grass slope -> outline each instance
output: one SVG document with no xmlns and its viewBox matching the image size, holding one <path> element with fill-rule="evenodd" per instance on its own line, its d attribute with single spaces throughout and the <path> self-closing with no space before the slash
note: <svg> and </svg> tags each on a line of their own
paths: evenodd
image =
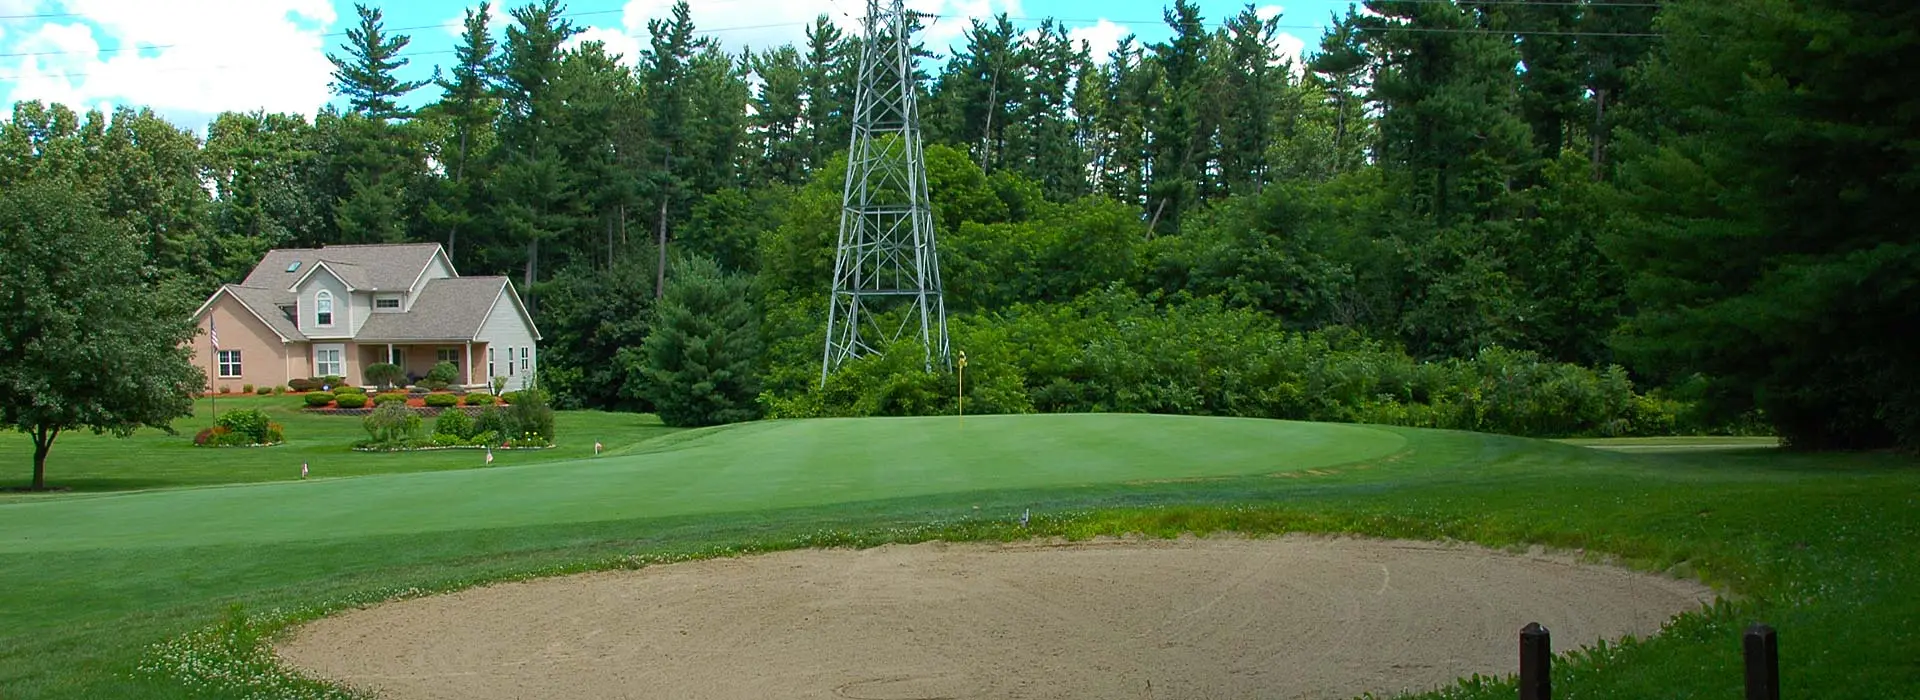
<svg viewBox="0 0 1920 700">
<path fill-rule="evenodd" d="M 235 603 L 251 610 L 307 607 L 410 588 L 440 589 L 531 572 L 618 566 L 635 558 L 825 544 L 1122 533 L 1319 531 L 1546 545 L 1608 553 L 1641 568 L 1698 574 L 1747 596 L 1747 602 L 1689 618 L 1668 634 L 1556 664 L 1556 689 L 1565 697 L 1733 698 L 1739 691 L 1738 633 L 1753 618 L 1777 624 L 1790 697 L 1864 698 L 1920 697 L 1920 522 L 1920 463 L 1893 455 L 1804 455 L 1768 450 L 1637 455 L 1480 434 L 1171 417 L 1167 416 L 968 418 L 964 434 L 942 435 L 939 421 L 887 420 L 757 424 L 639 443 L 623 456 L 531 467 L 106 496 L 81 495 L 0 506 L 0 592 L 0 689 L 11 698 L 238 697 L 236 692 L 151 679 L 134 672 L 149 645 L 204 627 Z M 394 491 L 440 495 L 441 501 L 388 501 L 386 508 L 448 510 L 465 515 L 383 513 L 357 504 Z M 1473 682 L 1444 696 L 1475 700 L 1513 697 L 1512 684 Z M 308 522 L 342 508 L 329 533 L 274 527 L 275 512 Z M 553 521 L 529 525 L 509 508 L 532 508 Z M 214 541 L 182 545 L 181 530 L 215 533 Z M 1030 531 L 1009 524 L 1027 506 L 1037 517 Z M 271 537 L 217 531 L 267 528 Z M 225 527 L 197 524 L 202 512 Z M 384 523 L 369 531 L 355 519 Z"/>
<path fill-rule="evenodd" d="M 1064 487 L 1129 480 L 1228 476 L 1304 469 L 1388 455 L 1405 445 L 1400 435 L 1361 426 L 1134 415 L 983 416 L 961 423 L 948 417 L 764 422 L 711 431 L 658 453 L 620 455 L 591 460 L 474 470 L 161 491 L 15 504 L 0 511 L 0 552 L 256 543 L 308 539 L 352 539 L 368 536 L 747 511 L 996 488 Z M 68 523 L 60 528 L 34 527 L 38 523 Z"/>
</svg>

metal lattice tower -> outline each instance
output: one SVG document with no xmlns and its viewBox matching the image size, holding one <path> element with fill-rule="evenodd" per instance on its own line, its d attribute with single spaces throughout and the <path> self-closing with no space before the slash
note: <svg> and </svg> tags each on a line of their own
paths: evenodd
<svg viewBox="0 0 1920 700">
<path fill-rule="evenodd" d="M 928 369 L 936 362 L 947 363 L 949 350 L 940 273 L 919 126 L 909 13 L 901 0 L 868 0 L 855 101 L 821 382 L 847 360 L 876 352 L 916 331 L 921 339 Z"/>
</svg>

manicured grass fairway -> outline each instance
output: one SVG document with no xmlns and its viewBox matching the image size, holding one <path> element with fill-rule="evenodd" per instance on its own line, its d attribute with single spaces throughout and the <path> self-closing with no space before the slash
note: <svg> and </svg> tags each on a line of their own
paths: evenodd
<svg viewBox="0 0 1920 700">
<path fill-rule="evenodd" d="M 997 488 L 1069 487 L 1129 480 L 1241 475 L 1305 469 L 1389 455 L 1405 445 L 1399 434 L 1358 426 L 1332 426 L 1247 419 L 1216 419 L 1130 415 L 1070 416 L 980 416 L 965 422 L 935 418 L 763 422 L 708 431 L 654 453 L 460 472 L 440 472 L 148 492 L 17 504 L 0 510 L 0 553 L 313 540 L 761 510 Z M 35 528 L 36 523 L 69 523 L 61 528 Z"/>
<path fill-rule="evenodd" d="M 835 543 L 1217 530 L 1354 532 L 1382 536 L 1467 539 L 1497 546 L 1528 542 L 1607 553 L 1637 567 L 1697 574 L 1744 595 L 1745 602 L 1688 618 L 1670 634 L 1556 666 L 1555 690 L 1569 698 L 1738 698 L 1738 632 L 1753 618 L 1778 625 L 1789 696 L 1856 699 L 1920 695 L 1920 463 L 1895 455 L 1803 455 L 1772 450 L 1647 455 L 1465 433 L 1222 419 L 1137 416 L 969 417 L 963 431 L 952 418 L 766 423 L 665 436 L 630 417 L 605 416 L 655 440 L 620 435 L 621 453 L 596 459 L 313 481 L 45 497 L 0 506 L 0 698 L 224 697 L 133 673 L 148 645 L 213 623 L 230 603 L 252 610 L 304 606 L 405 587 L 437 588 L 535 571 L 612 565 L 622 557 Z M 1512 685 L 1481 685 L 1447 698 L 1511 698 Z M 1031 506 L 1034 528 L 1020 531 L 1010 520 Z M 25 470 L 24 452 L 1 463 Z"/>
</svg>

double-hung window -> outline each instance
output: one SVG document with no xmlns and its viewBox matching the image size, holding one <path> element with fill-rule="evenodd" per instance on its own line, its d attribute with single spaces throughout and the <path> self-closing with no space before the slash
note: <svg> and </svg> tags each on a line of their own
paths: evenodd
<svg viewBox="0 0 1920 700">
<path fill-rule="evenodd" d="M 520 350 L 520 369 L 522 374 L 527 374 L 529 370 L 529 347 L 522 347 Z"/>
<path fill-rule="evenodd" d="M 315 370 L 316 376 L 343 376 L 343 358 L 344 350 L 338 347 L 320 348 L 315 350 Z"/>
<path fill-rule="evenodd" d="M 334 320 L 334 300 L 332 294 L 326 290 L 320 290 L 315 296 L 316 324 L 321 327 L 332 327 Z"/>
<path fill-rule="evenodd" d="M 487 375 L 489 382 L 493 376 L 498 376 L 496 370 L 496 349 L 490 346 L 487 351 L 488 363 L 488 370 Z"/>
<path fill-rule="evenodd" d="M 241 350 L 221 350 L 217 352 L 218 368 L 218 375 L 222 378 L 237 378 L 242 375 Z"/>
<path fill-rule="evenodd" d="M 514 362 L 515 348 L 510 346 L 506 348 L 506 362 L 507 376 L 511 377 L 515 375 L 515 364 Z"/>
</svg>

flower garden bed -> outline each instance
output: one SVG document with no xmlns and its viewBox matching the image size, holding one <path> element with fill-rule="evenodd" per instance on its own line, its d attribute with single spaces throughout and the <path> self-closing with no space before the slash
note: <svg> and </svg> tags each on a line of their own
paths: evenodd
<svg viewBox="0 0 1920 700">
<path fill-rule="evenodd" d="M 558 445 L 549 444 L 542 446 L 470 445 L 459 445 L 437 446 L 432 445 L 413 447 L 409 446 L 395 447 L 368 447 L 356 446 L 350 449 L 357 452 L 393 453 L 402 452 L 456 450 L 470 450 L 481 451 L 485 450 L 508 451 L 533 451 L 555 449 Z"/>
</svg>

